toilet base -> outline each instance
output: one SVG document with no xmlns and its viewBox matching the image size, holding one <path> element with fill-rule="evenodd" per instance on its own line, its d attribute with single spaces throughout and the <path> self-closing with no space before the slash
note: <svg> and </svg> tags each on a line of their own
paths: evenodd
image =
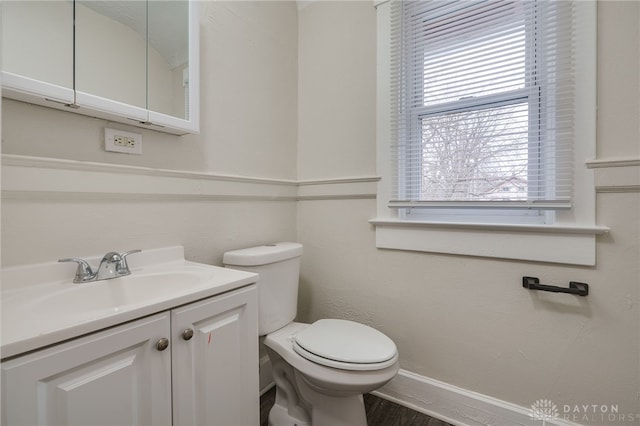
<svg viewBox="0 0 640 426">
<path fill-rule="evenodd" d="M 299 384 L 298 388 L 305 399 L 308 399 L 311 405 L 311 417 L 310 421 L 303 413 L 301 417 L 297 417 L 290 412 L 291 407 L 276 403 L 271 409 L 269 413 L 269 426 L 367 426 L 366 414 L 362 395 L 355 395 L 347 397 L 333 397 L 315 392 L 309 393 L 308 387 L 303 383 L 304 379 L 300 380 L 296 380 Z M 285 391 L 276 387 L 276 393 Z"/>
<path fill-rule="evenodd" d="M 364 404 L 364 400 L 362 394 L 358 394 L 349 396 L 330 396 L 326 394 L 318 392 L 312 389 L 312 385 L 306 381 L 304 375 L 296 371 L 296 380 L 298 389 L 303 398 L 311 404 L 311 422 L 312 426 L 367 426 L 366 414 Z"/>
<path fill-rule="evenodd" d="M 311 424 L 305 420 L 301 420 L 294 417 L 289 414 L 287 407 L 278 404 L 274 404 L 269 413 L 268 422 L 268 426 L 311 426 Z"/>
<path fill-rule="evenodd" d="M 272 364 L 272 371 L 276 389 L 276 396 L 274 405 L 269 414 L 269 426 L 367 426 L 366 416 L 362 394 L 333 396 L 318 391 L 314 385 L 307 380 L 303 374 L 297 371 L 272 349 L 267 346 L 267 351 Z"/>
<path fill-rule="evenodd" d="M 272 373 L 276 388 L 276 393 L 275 402 L 269 413 L 268 422 L 269 426 L 311 426 L 310 405 L 301 398 L 296 383 L 294 369 L 281 357 L 267 346 L 267 350 L 272 366 Z"/>
</svg>

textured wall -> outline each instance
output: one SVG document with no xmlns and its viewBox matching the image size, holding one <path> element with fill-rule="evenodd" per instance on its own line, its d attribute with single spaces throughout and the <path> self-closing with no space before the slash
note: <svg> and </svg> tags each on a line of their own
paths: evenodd
<svg viewBox="0 0 640 426">
<path fill-rule="evenodd" d="M 375 249 L 375 230 L 367 221 L 376 216 L 376 201 L 357 197 L 345 200 L 337 191 L 323 198 L 298 202 L 298 241 L 305 245 L 300 302 L 300 318 L 309 321 L 325 317 L 348 318 L 370 324 L 389 334 L 399 346 L 402 369 L 527 407 L 540 398 L 549 398 L 559 404 L 618 404 L 622 413 L 640 413 L 639 393 L 640 325 L 640 192 L 638 108 L 638 20 L 640 12 L 637 2 L 601 2 L 599 8 L 598 97 L 600 102 L 597 145 L 600 158 L 629 158 L 635 166 L 597 169 L 597 181 L 616 171 L 630 171 L 610 181 L 611 186 L 597 193 L 597 223 L 611 227 L 611 233 L 597 238 L 597 267 L 580 267 Z M 304 106 L 316 99 L 313 91 L 304 89 L 306 84 L 320 79 L 327 88 L 345 81 L 369 81 L 375 77 L 374 57 L 346 64 L 335 59 L 353 53 L 372 55 L 376 40 L 375 13 L 369 2 L 314 2 L 300 11 L 300 85 L 299 172 L 334 179 L 373 174 L 375 143 L 372 132 L 376 125 L 374 114 L 351 114 L 352 110 L 369 111 L 371 98 L 361 96 L 358 85 L 344 87 L 328 113 Z M 592 293 L 586 298 L 523 290 L 520 277 L 527 275 L 540 277 L 541 281 L 566 285 L 570 280 L 590 283 Z M 350 156 L 359 158 L 347 172 L 342 169 L 340 159 L 334 167 L 333 158 L 346 144 Z M 323 140 L 321 148 L 313 135 L 319 129 L 345 129 L 339 135 Z M 331 36 L 319 37 L 317 32 L 331 23 Z M 323 45 L 310 50 L 301 49 L 311 44 Z M 354 134 L 368 135 L 361 138 L 343 137 Z"/>
<path fill-rule="evenodd" d="M 376 61 L 375 10 L 370 2 L 346 2 L 314 2 L 302 9 L 299 15 L 299 71 L 298 178 L 302 180 L 375 174 L 375 126 L 371 125 L 376 113 Z"/>
</svg>

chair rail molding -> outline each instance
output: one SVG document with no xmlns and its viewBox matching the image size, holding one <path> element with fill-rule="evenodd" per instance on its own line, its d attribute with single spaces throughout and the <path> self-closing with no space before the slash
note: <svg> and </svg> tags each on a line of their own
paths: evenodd
<svg viewBox="0 0 640 426">
<path fill-rule="evenodd" d="M 188 171 L 175 170 L 92 162 L 3 154 L 2 159 L 2 198 L 40 198 L 105 199 L 176 200 L 243 201 L 296 201 L 297 186 L 295 180 L 259 178 Z"/>
<path fill-rule="evenodd" d="M 267 178 L 146 167 L 42 157 L 2 154 L 2 197 L 6 199 L 82 199 L 97 200 L 101 199 L 122 200 L 174 200 L 191 201 L 195 200 L 216 201 L 294 201 L 375 199 L 378 176 L 344 177 L 325 179 L 302 180 Z"/>
<path fill-rule="evenodd" d="M 595 184 L 597 193 L 633 193 L 640 192 L 640 158 L 636 157 L 616 157 L 614 158 L 607 158 L 590 160 L 585 163 L 586 167 L 593 170 L 595 175 Z"/>
</svg>

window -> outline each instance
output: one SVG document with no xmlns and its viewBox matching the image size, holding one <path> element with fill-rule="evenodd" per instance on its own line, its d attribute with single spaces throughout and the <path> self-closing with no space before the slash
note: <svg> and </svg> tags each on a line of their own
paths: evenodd
<svg viewBox="0 0 640 426">
<path fill-rule="evenodd" d="M 378 169 L 382 179 L 378 188 L 378 217 L 371 221 L 376 227 L 377 247 L 580 264 L 595 264 L 595 235 L 607 229 L 595 225 L 595 198 L 593 176 L 583 163 L 595 154 L 595 2 L 501 0 L 423 1 L 382 0 L 378 6 Z"/>
<path fill-rule="evenodd" d="M 401 208 L 404 215 L 416 212 L 440 218 L 456 216 L 455 209 L 475 209 L 470 214 L 503 221 L 505 216 L 500 210 L 520 210 L 517 221 L 544 223 L 552 219 L 552 215 L 543 215 L 543 211 L 571 207 L 573 152 L 573 101 L 575 84 L 573 78 L 572 2 L 438 0 L 394 2 L 392 8 L 392 84 L 396 91 L 393 120 L 396 143 L 392 147 L 392 157 L 395 163 L 394 190 L 390 206 Z M 518 187 L 518 191 L 508 192 L 507 185 Z"/>
</svg>

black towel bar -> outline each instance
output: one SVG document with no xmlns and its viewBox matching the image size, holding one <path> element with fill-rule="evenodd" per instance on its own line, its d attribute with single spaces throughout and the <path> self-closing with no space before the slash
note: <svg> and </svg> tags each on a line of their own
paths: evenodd
<svg viewBox="0 0 640 426">
<path fill-rule="evenodd" d="M 575 282 L 571 281 L 569 284 L 569 288 L 540 284 L 539 278 L 533 277 L 523 277 L 522 281 L 523 287 L 532 290 L 538 290 L 551 292 L 562 293 L 574 294 L 580 296 L 587 296 L 589 293 L 589 285 L 585 283 Z"/>
</svg>

